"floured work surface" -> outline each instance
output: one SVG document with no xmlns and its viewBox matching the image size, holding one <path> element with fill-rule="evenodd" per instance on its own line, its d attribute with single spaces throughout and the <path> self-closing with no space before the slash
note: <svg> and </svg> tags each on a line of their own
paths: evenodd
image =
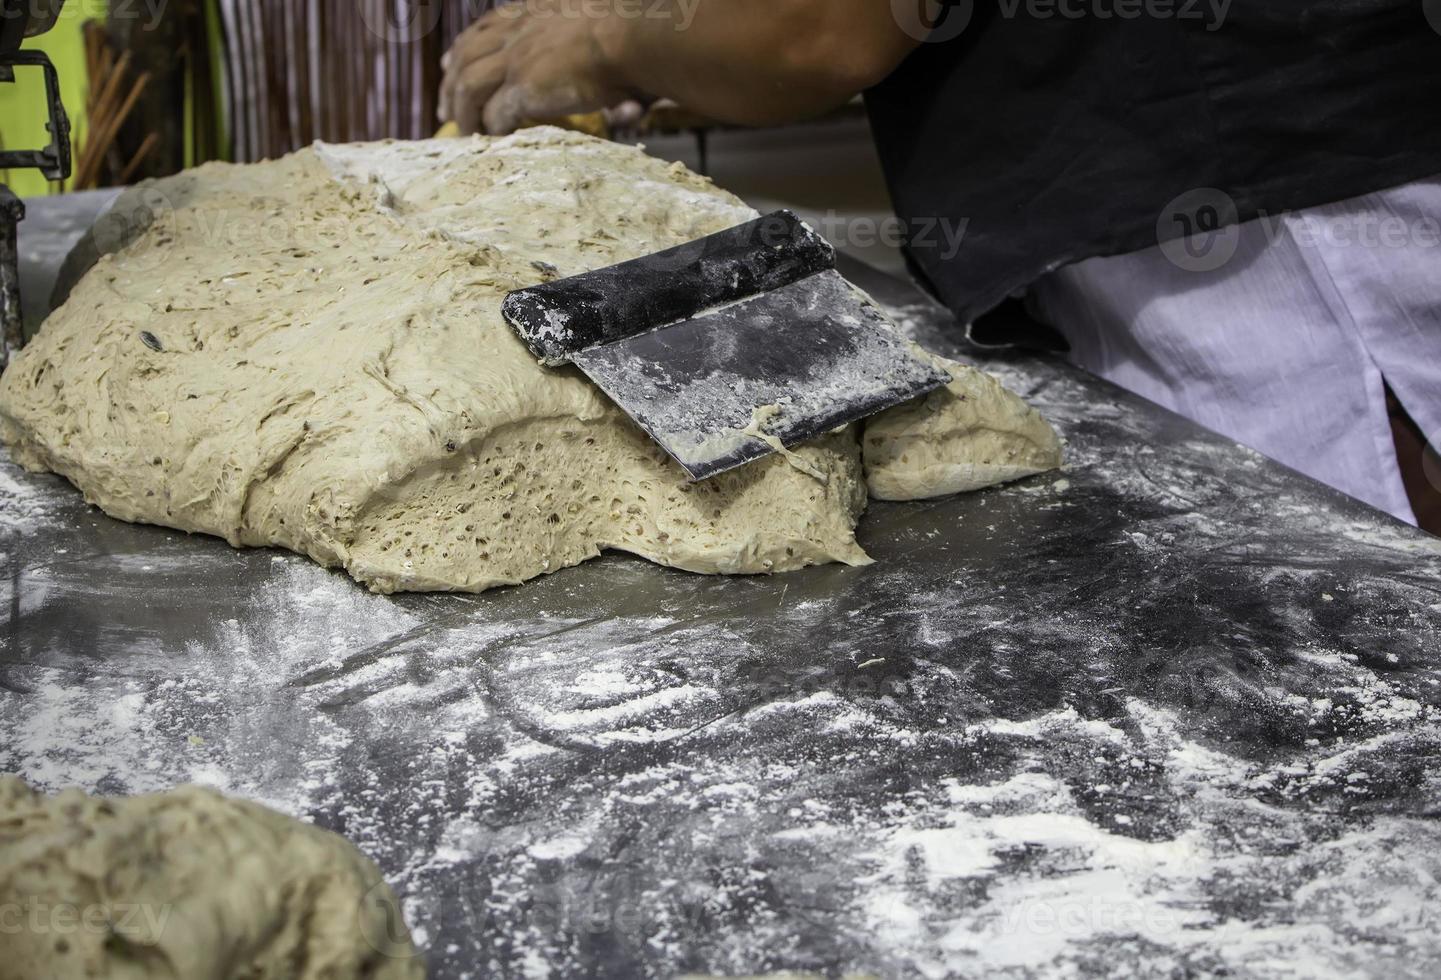
<svg viewBox="0 0 1441 980">
<path fill-rule="evenodd" d="M 1441 559 L 1433 541 L 1143 402 L 1049 360 L 986 364 L 1054 420 L 1068 439 L 1069 470 L 1016 485 L 921 503 L 873 504 L 860 536 L 875 565 L 818 567 L 783 576 L 725 579 L 683 575 L 619 554 L 486 596 L 375 596 L 300 557 L 113 521 L 85 506 L 65 482 L 4 465 L 0 531 L 8 621 L 0 661 L 0 766 L 49 791 L 71 783 L 108 794 L 206 782 L 342 832 L 377 862 L 399 894 L 436 978 L 534 974 L 625 977 L 795 969 L 910 976 L 1231 972 L 1237 975 L 1428 976 L 1438 972 L 1441 750 L 1437 734 Z M 911 293 L 845 268 L 935 350 L 947 351 L 938 315 Z"/>
</svg>

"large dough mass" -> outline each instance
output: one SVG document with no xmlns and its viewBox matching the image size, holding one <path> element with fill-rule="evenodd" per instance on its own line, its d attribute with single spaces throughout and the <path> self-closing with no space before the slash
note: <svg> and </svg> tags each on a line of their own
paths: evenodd
<svg viewBox="0 0 1441 980">
<path fill-rule="evenodd" d="M 421 980 L 426 973 L 399 915 L 396 901 L 373 864 L 344 839 L 262 807 L 193 786 L 153 796 L 103 800 L 70 789 L 53 798 L 36 793 L 12 776 L 0 776 L 0 913 L 1 980 L 52 978 L 101 978 L 123 980 Z"/>
<path fill-rule="evenodd" d="M 0 380 L 0 433 L 24 466 L 62 473 L 112 516 L 220 535 L 235 546 L 283 546 L 344 569 L 376 590 L 476 590 L 521 581 L 616 548 L 692 571 L 736 573 L 788 570 L 822 562 L 866 563 L 852 531 L 867 499 L 859 446 L 852 430 L 795 449 L 802 459 L 774 456 L 696 485 L 579 372 L 540 368 L 506 325 L 498 307 L 507 290 L 649 253 L 747 220 L 755 213 L 702 177 L 625 146 L 542 128 L 503 138 L 315 147 L 254 166 L 212 164 L 127 192 L 116 213 L 145 209 L 152 219 L 123 249 L 101 258 Z"/>
</svg>

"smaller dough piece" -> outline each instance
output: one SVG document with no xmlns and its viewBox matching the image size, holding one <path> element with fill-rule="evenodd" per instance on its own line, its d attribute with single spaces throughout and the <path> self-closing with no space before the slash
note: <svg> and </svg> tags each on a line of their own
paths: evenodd
<svg viewBox="0 0 1441 980">
<path fill-rule="evenodd" d="M 119 980 L 423 980 L 426 971 L 398 914 L 398 904 L 374 864 L 342 838 L 252 803 L 196 787 L 131 798 L 92 798 L 75 789 L 45 797 L 14 776 L 0 776 L 0 910 L 12 910 L 0 927 L 0 980 L 75 978 Z"/>
<path fill-rule="evenodd" d="M 1053 428 L 1035 409 L 983 371 L 942 358 L 913 345 L 913 350 L 950 373 L 951 384 L 914 401 L 876 415 L 866 423 L 862 442 L 864 466 L 870 497 L 882 500 L 910 500 L 931 498 L 975 490 L 1057 468 L 1062 463 L 1061 441 Z"/>
</svg>

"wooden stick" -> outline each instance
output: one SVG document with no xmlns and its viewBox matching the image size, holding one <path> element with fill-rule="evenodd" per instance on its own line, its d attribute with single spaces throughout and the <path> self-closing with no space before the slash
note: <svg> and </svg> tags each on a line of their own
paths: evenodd
<svg viewBox="0 0 1441 980">
<path fill-rule="evenodd" d="M 87 113 L 88 130 L 74 169 L 74 187 L 79 190 L 87 187 L 84 176 L 91 167 L 90 161 L 97 151 L 95 143 L 107 117 L 113 110 L 122 78 L 122 70 L 129 63 L 123 58 L 115 70 L 102 71 L 103 83 Z"/>
<path fill-rule="evenodd" d="M 86 187 L 97 181 L 100 164 L 124 121 L 128 116 L 150 79 L 150 74 L 146 72 L 139 75 L 118 111 L 99 116 L 99 122 L 93 130 L 86 146 L 76 178 L 76 187 Z M 129 53 L 122 57 L 122 63 Z"/>
<path fill-rule="evenodd" d="M 82 31 L 83 36 L 87 78 L 86 108 L 88 113 L 95 103 L 98 92 L 104 81 L 101 72 L 102 68 L 101 49 L 103 43 L 103 32 L 99 31 L 98 21 L 87 20 Z"/>
<path fill-rule="evenodd" d="M 114 141 L 121 127 L 129 116 L 143 91 L 150 80 L 150 73 L 144 72 L 137 78 L 121 108 L 106 122 L 101 139 L 97 143 L 97 152 L 91 162 L 91 179 L 98 184 L 100 163 Z"/>
<path fill-rule="evenodd" d="M 122 170 L 116 182 L 117 186 L 126 186 L 148 154 L 159 142 L 160 137 L 158 133 L 153 132 L 148 134 L 129 163 Z"/>
<path fill-rule="evenodd" d="M 112 108 L 118 98 L 118 94 L 124 75 L 128 69 L 130 62 L 130 54 L 127 50 L 122 55 L 117 63 L 112 67 L 107 67 L 105 77 L 105 83 L 100 95 L 95 101 L 96 111 L 95 116 L 102 116 Z"/>
<path fill-rule="evenodd" d="M 102 104 L 108 96 L 112 103 L 120 91 L 120 85 L 125 77 L 125 72 L 130 71 L 130 52 L 122 52 L 120 58 L 116 62 L 114 53 L 107 49 L 107 56 L 105 56 L 105 87 L 101 92 L 101 97 L 95 100 L 96 105 Z"/>
</svg>

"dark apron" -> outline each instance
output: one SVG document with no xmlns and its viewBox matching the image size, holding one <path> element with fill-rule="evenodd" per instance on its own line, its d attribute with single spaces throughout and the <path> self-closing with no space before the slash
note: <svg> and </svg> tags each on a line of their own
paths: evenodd
<svg viewBox="0 0 1441 980">
<path fill-rule="evenodd" d="M 1186 17 L 1097 18 L 1094 9 L 1115 10 L 1115 0 L 1069 0 L 1085 16 L 1041 19 L 999 0 L 978 0 L 966 28 L 950 40 L 925 42 L 865 98 L 897 214 L 908 229 L 907 257 L 919 278 L 966 323 L 1060 265 L 1092 257 L 1132 252 L 1251 218 L 1325 204 L 1441 173 L 1441 0 L 1232 0 L 1218 30 L 1210 5 L 1197 3 Z M 952 3 L 951 16 L 964 16 L 970 4 Z M 953 31 L 942 18 L 931 37 Z M 1175 0 L 1173 10 L 1182 11 L 1191 0 Z"/>
</svg>

